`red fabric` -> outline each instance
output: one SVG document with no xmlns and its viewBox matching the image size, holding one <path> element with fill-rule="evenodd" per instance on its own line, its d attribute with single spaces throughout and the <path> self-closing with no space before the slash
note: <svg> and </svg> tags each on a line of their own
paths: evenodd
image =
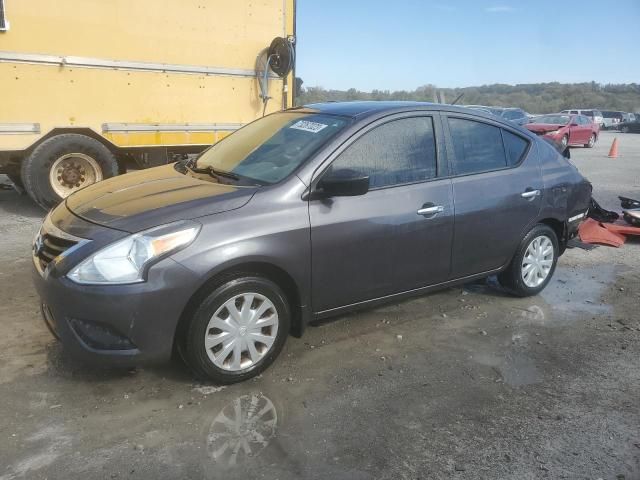
<svg viewBox="0 0 640 480">
<path fill-rule="evenodd" d="M 612 224 L 604 223 L 603 225 L 608 231 L 613 232 L 617 234 L 630 235 L 640 235 L 640 227 L 635 227 L 621 220 L 619 220 Z"/>
<path fill-rule="evenodd" d="M 580 238 L 584 243 L 609 245 L 610 246 L 619 247 L 625 243 L 625 236 L 608 229 L 605 225 L 613 225 L 611 224 L 602 224 L 590 218 L 588 218 L 579 225 L 579 234 Z"/>
</svg>

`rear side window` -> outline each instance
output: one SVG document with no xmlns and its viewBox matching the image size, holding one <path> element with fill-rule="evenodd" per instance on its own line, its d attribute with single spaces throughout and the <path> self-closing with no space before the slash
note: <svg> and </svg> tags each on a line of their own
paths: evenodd
<svg viewBox="0 0 640 480">
<path fill-rule="evenodd" d="M 474 173 L 504 168 L 507 164 L 500 128 L 470 120 L 454 118 L 448 120 L 455 153 L 455 171 L 457 175 Z"/>
<path fill-rule="evenodd" d="M 581 112 L 583 116 L 584 115 L 589 117 L 593 117 L 594 116 L 594 112 L 590 110 L 586 110 Z"/>
<path fill-rule="evenodd" d="M 528 147 L 528 142 L 523 138 L 508 131 L 504 130 L 502 132 L 507 161 L 508 165 L 511 166 L 517 165 L 522 159 Z"/>
<path fill-rule="evenodd" d="M 432 117 L 414 117 L 395 120 L 384 124 L 373 129 L 354 141 L 332 164 L 331 170 L 346 169 L 352 169 L 369 176 L 371 188 L 376 188 L 416 182 L 427 180 L 436 177 L 436 149 Z"/>
</svg>

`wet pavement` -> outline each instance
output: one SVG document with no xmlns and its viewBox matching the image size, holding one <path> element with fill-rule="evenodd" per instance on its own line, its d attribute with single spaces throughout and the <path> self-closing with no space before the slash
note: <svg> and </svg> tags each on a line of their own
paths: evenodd
<svg viewBox="0 0 640 480">
<path fill-rule="evenodd" d="M 540 296 L 524 299 L 509 297 L 492 279 L 349 315 L 309 328 L 302 340 L 290 337 L 278 361 L 258 378 L 228 387 L 197 383 L 179 362 L 153 368 L 125 370 L 95 370 L 67 358 L 41 322 L 37 298 L 31 284 L 29 246 L 43 214 L 25 198 L 12 191 L 0 191 L 0 292 L 0 406 L 0 479 L 175 479 L 262 478 L 411 479 L 539 479 L 640 479 L 640 241 L 630 242 L 619 250 L 603 247 L 590 251 L 571 249 L 561 258 L 554 280 Z M 610 208 L 614 182 L 627 193 L 640 192 L 640 155 L 618 160 L 626 172 L 608 173 L 604 204 Z M 573 149 L 574 162 L 592 179 L 598 194 L 597 172 L 601 170 L 610 141 L 593 150 Z M 622 139 L 621 146 L 640 147 L 639 135 Z"/>
</svg>

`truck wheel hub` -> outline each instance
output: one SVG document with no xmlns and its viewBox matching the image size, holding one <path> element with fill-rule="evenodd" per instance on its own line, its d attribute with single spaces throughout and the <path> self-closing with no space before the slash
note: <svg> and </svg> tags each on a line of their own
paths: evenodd
<svg viewBox="0 0 640 480">
<path fill-rule="evenodd" d="M 86 154 L 78 153 L 70 153 L 59 157 L 52 165 L 50 171 L 50 183 L 52 188 L 56 194 L 63 198 L 79 189 L 94 183 L 103 179 L 102 172 L 96 160 Z"/>
</svg>

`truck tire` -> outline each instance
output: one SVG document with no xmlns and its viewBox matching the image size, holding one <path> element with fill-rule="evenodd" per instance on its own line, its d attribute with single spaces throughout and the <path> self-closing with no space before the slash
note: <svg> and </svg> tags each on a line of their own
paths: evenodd
<svg viewBox="0 0 640 480">
<path fill-rule="evenodd" d="M 94 183 L 118 174 L 118 163 L 112 152 L 100 142 L 90 137 L 79 134 L 62 134 L 47 139 L 35 148 L 31 154 L 23 160 L 21 170 L 21 177 L 27 192 L 32 199 L 45 209 L 50 209 L 71 193 Z"/>
</svg>

